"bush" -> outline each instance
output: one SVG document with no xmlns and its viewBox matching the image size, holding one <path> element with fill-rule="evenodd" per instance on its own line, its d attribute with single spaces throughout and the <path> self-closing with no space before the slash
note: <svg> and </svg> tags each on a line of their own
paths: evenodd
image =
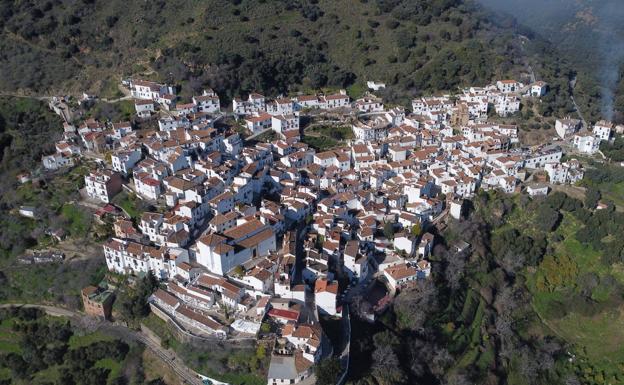
<svg viewBox="0 0 624 385">
<path fill-rule="evenodd" d="M 383 232 L 385 237 L 390 240 L 394 238 L 395 231 L 394 224 L 390 222 L 386 222 L 383 227 Z"/>
<path fill-rule="evenodd" d="M 381 24 L 375 20 L 369 19 L 367 22 L 370 27 L 372 28 L 376 28 Z"/>
<path fill-rule="evenodd" d="M 585 207 L 589 209 L 594 209 L 597 205 L 600 199 L 601 199 L 601 195 L 600 191 L 591 187 L 590 187 L 586 190 L 585 199 Z"/>
<path fill-rule="evenodd" d="M 400 22 L 394 19 L 388 19 L 385 24 L 387 28 L 391 29 L 395 29 L 399 27 L 400 26 Z"/>
<path fill-rule="evenodd" d="M 538 290 L 551 292 L 558 288 L 575 284 L 578 272 L 578 268 L 575 262 L 570 257 L 566 256 L 556 257 L 547 255 L 539 266 L 539 273 L 536 284 Z"/>
</svg>

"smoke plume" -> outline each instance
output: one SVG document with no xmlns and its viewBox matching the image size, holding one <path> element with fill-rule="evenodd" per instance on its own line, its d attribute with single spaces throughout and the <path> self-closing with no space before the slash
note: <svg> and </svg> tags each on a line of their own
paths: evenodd
<svg viewBox="0 0 624 385">
<path fill-rule="evenodd" d="M 574 56 L 575 62 L 592 72 L 598 81 L 601 89 L 601 111 L 604 118 L 612 120 L 614 116 L 615 91 L 620 80 L 621 67 L 624 62 L 624 2 L 620 0 L 478 0 L 488 8 L 511 15 L 521 23 L 566 52 Z"/>
<path fill-rule="evenodd" d="M 613 120 L 614 116 L 614 109 L 615 91 L 620 80 L 620 71 L 624 58 L 624 41 L 623 41 L 620 27 L 622 18 L 624 15 L 624 3 L 620 2 L 609 2 L 599 7 L 597 11 L 597 17 L 600 25 L 597 29 L 597 34 L 599 39 L 598 43 L 601 67 L 599 74 L 602 98 L 602 113 L 603 117 L 609 120 Z"/>
</svg>

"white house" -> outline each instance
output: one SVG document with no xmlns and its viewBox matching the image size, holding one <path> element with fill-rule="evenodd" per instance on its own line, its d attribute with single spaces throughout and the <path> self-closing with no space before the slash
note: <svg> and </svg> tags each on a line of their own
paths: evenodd
<svg viewBox="0 0 624 385">
<path fill-rule="evenodd" d="M 367 87 L 372 90 L 376 91 L 386 88 L 386 84 L 382 82 L 368 81 L 367 82 Z"/>
<path fill-rule="evenodd" d="M 363 113 L 380 112 L 384 111 L 384 107 L 383 102 L 381 99 L 371 95 L 358 99 L 355 104 L 355 105 L 358 110 Z"/>
<path fill-rule="evenodd" d="M 145 172 L 134 173 L 134 181 L 136 193 L 141 196 L 148 199 L 153 200 L 157 200 L 160 196 L 162 194 L 161 183 L 159 180 L 154 178 L 149 174 Z"/>
<path fill-rule="evenodd" d="M 331 109 L 344 107 L 348 107 L 350 104 L 350 98 L 346 94 L 340 93 L 338 94 L 327 95 L 321 98 L 320 107 L 323 109 Z"/>
<path fill-rule="evenodd" d="M 106 203 L 109 203 L 113 196 L 120 192 L 122 188 L 122 180 L 120 174 L 107 170 L 102 170 L 100 171 L 93 171 L 85 176 L 85 187 L 88 196 Z"/>
<path fill-rule="evenodd" d="M 318 309 L 321 313 L 333 316 L 337 314 L 336 306 L 336 302 L 338 291 L 338 282 L 328 282 L 328 279 L 320 278 L 315 281 L 315 301 Z"/>
<path fill-rule="evenodd" d="M 133 274 L 146 273 L 151 271 L 160 279 L 166 279 L 176 274 L 177 270 L 176 265 L 184 262 L 189 263 L 188 251 L 181 248 L 158 247 L 146 246 L 136 242 L 112 238 L 103 245 L 104 253 L 107 266 L 110 271 L 122 274 Z"/>
<path fill-rule="evenodd" d="M 289 131 L 294 131 L 298 132 L 300 127 L 299 122 L 299 116 L 294 114 L 288 114 L 284 115 L 273 115 L 271 119 L 273 132 L 274 131 L 281 133 Z"/>
<path fill-rule="evenodd" d="M 452 217 L 457 220 L 461 219 L 462 210 L 463 202 L 462 200 L 452 200 L 450 203 L 450 210 L 449 210 L 451 217 Z"/>
<path fill-rule="evenodd" d="M 408 256 L 412 254 L 415 250 L 414 246 L 414 238 L 406 233 L 401 233 L 395 235 L 393 242 L 395 249 L 405 252 Z"/>
<path fill-rule="evenodd" d="M 255 93 L 251 93 L 246 100 L 242 100 L 238 98 L 233 98 L 233 110 L 235 114 L 242 115 L 247 115 L 256 112 L 261 112 L 266 110 L 265 96 Z"/>
<path fill-rule="evenodd" d="M 64 167 L 69 167 L 74 165 L 73 159 L 69 156 L 62 153 L 55 153 L 55 154 L 44 156 L 42 158 L 42 164 L 45 169 L 52 170 L 57 170 Z"/>
<path fill-rule="evenodd" d="M 368 257 L 364 255 L 359 252 L 359 242 L 356 240 L 350 240 L 346 243 L 343 254 L 344 266 L 351 277 L 357 277 L 361 281 L 366 278 L 369 272 L 368 265 Z"/>
<path fill-rule="evenodd" d="M 194 103 L 177 104 L 174 113 L 179 117 L 188 115 L 197 112 L 197 105 L 193 102 Z"/>
<path fill-rule="evenodd" d="M 292 115 L 295 111 L 295 103 L 291 99 L 285 98 L 280 98 L 270 102 L 266 104 L 266 110 L 269 114 L 276 115 Z"/>
<path fill-rule="evenodd" d="M 610 140 L 613 130 L 614 125 L 610 122 L 602 120 L 596 123 L 593 128 L 592 133 L 601 140 L 608 141 Z"/>
<path fill-rule="evenodd" d="M 167 94 L 175 94 L 175 90 L 172 86 L 161 84 L 155 82 L 140 80 L 132 80 L 130 83 L 130 89 L 132 97 L 138 99 L 143 99 L 155 101 L 159 100 L 163 96 Z"/>
<path fill-rule="evenodd" d="M 36 216 L 36 210 L 34 207 L 28 206 L 20 206 L 18 211 L 20 215 L 29 218 L 34 219 Z"/>
<path fill-rule="evenodd" d="M 218 96 L 212 89 L 207 89 L 209 90 L 204 90 L 202 95 L 193 97 L 193 101 L 197 106 L 197 110 L 200 112 L 215 113 L 220 111 L 220 100 Z"/>
<path fill-rule="evenodd" d="M 537 81 L 531 85 L 530 92 L 530 96 L 535 97 L 541 97 L 546 95 L 548 88 L 548 84 L 542 81 Z"/>
<path fill-rule="evenodd" d="M 522 86 L 523 85 L 515 80 L 500 80 L 496 82 L 496 86 L 498 90 L 504 93 L 509 93 L 518 92 Z"/>
<path fill-rule="evenodd" d="M 520 100 L 517 96 L 503 95 L 495 100 L 494 106 L 497 114 L 504 117 L 514 114 L 520 110 Z"/>
<path fill-rule="evenodd" d="M 140 149 L 132 149 L 134 150 L 120 151 L 112 154 L 111 157 L 112 169 L 117 172 L 122 173 L 120 174 L 128 176 L 134 167 L 141 159 L 142 154 Z"/>
<path fill-rule="evenodd" d="M 572 119 L 568 117 L 563 119 L 557 119 L 555 123 L 555 129 L 559 137 L 564 138 L 564 139 L 571 136 L 580 130 L 581 126 L 581 121 L 577 119 Z"/>
<path fill-rule="evenodd" d="M 267 113 L 254 113 L 254 115 L 245 118 L 245 124 L 247 128 L 251 133 L 256 134 L 268 129 L 272 127 L 273 120 L 271 115 Z"/>
<path fill-rule="evenodd" d="M 530 184 L 527 188 L 527 192 L 529 196 L 546 196 L 548 193 L 549 189 L 547 185 L 543 184 Z"/>
<path fill-rule="evenodd" d="M 599 150 L 600 138 L 596 137 L 593 133 L 589 132 L 585 132 L 583 133 L 578 133 L 574 135 L 573 139 L 573 143 L 574 147 L 580 151 L 580 152 L 589 154 L 593 154 Z"/>
<path fill-rule="evenodd" d="M 571 159 L 570 161 L 559 163 L 547 163 L 544 168 L 549 177 L 550 183 L 557 184 L 573 184 L 581 180 L 584 174 L 579 162 L 575 159 Z"/>
<path fill-rule="evenodd" d="M 257 219 L 253 219 L 234 228 L 228 230 L 222 233 L 210 233 L 200 238 L 197 243 L 197 262 L 205 267 L 210 271 L 216 274 L 223 275 L 236 267 L 254 258 L 265 256 L 276 250 L 276 240 L 275 233 L 269 225 L 265 225 Z"/>
<path fill-rule="evenodd" d="M 409 282 L 414 281 L 418 279 L 418 272 L 417 268 L 403 264 L 399 264 L 385 269 L 383 273 L 391 287 L 395 288 L 393 289 L 399 288 Z"/>
<path fill-rule="evenodd" d="M 558 146 L 547 146 L 533 153 L 532 153 L 527 156 L 524 162 L 524 167 L 532 169 L 536 169 L 543 168 L 547 162 L 548 163 L 559 162 L 563 155 L 562 149 Z"/>
<path fill-rule="evenodd" d="M 320 104 L 319 96 L 315 95 L 302 95 L 294 98 L 295 102 L 295 108 L 298 112 L 299 111 L 305 108 L 319 108 Z"/>
<path fill-rule="evenodd" d="M 371 141 L 384 139 L 387 135 L 388 131 L 388 125 L 381 121 L 377 120 L 372 121 L 365 123 L 359 120 L 352 124 L 352 130 L 355 138 L 362 141 Z"/>
<path fill-rule="evenodd" d="M 147 118 L 151 116 L 151 115 L 155 110 L 154 102 L 152 100 L 142 99 L 136 99 L 134 105 L 135 103 L 135 108 L 137 115 L 141 118 Z"/>
</svg>

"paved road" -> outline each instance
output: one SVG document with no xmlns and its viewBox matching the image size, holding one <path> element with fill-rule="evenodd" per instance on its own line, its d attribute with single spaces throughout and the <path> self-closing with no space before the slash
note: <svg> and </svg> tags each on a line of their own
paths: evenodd
<svg viewBox="0 0 624 385">
<path fill-rule="evenodd" d="M 163 348 L 160 344 L 141 332 L 133 330 L 123 326 L 114 324 L 100 320 L 96 330 L 104 331 L 117 337 L 123 340 L 129 340 L 141 343 L 151 350 L 179 376 L 182 384 L 202 385 L 201 381 L 198 377 L 196 373 L 185 365 L 174 352 Z M 66 317 L 76 321 L 89 323 L 93 321 L 93 317 L 86 316 L 82 313 L 63 308 L 45 305 L 31 304 L 17 304 L 1 304 L 0 308 L 13 307 L 19 307 L 38 308 L 44 310 L 48 315 Z"/>
</svg>

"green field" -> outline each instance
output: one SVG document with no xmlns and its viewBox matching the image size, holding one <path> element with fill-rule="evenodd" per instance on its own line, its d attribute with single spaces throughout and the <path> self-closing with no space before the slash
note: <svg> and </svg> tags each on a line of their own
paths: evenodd
<svg viewBox="0 0 624 385">
<path fill-rule="evenodd" d="M 305 134 L 302 141 L 319 151 L 325 151 L 346 145 L 346 141 L 353 138 L 353 134 L 351 128 L 348 126 L 314 126 L 305 130 Z"/>
<path fill-rule="evenodd" d="M 111 341 L 115 339 L 111 336 L 100 332 L 92 332 L 94 333 L 79 334 L 77 333 L 72 336 L 69 341 L 69 345 L 70 349 L 73 349 L 81 347 L 87 346 L 95 342 L 102 341 Z"/>
<path fill-rule="evenodd" d="M 305 136 L 302 141 L 307 144 L 311 147 L 320 152 L 330 150 L 336 148 L 340 146 L 340 142 L 328 137 Z"/>
<path fill-rule="evenodd" d="M 12 330 L 12 326 L 15 320 L 8 319 L 4 319 L 0 324 L 0 352 L 5 353 L 16 353 L 21 351 L 19 344 L 19 335 Z"/>
<path fill-rule="evenodd" d="M 122 191 L 113 198 L 112 202 L 122 208 L 131 218 L 135 219 L 139 219 L 142 214 L 144 210 L 142 201 L 135 196 Z"/>
<path fill-rule="evenodd" d="M 577 290 L 577 277 L 564 283 L 564 286 L 552 292 L 537 291 L 535 284 L 536 275 L 540 274 L 539 267 L 537 273 L 528 275 L 528 286 L 533 296 L 533 307 L 547 328 L 555 335 L 572 344 L 579 360 L 572 365 L 577 365 L 580 371 L 587 372 L 586 380 L 597 381 L 601 378 L 615 378 L 624 368 L 624 318 L 624 307 L 618 303 L 612 305 L 608 303 L 611 292 L 598 285 L 591 294 L 594 301 L 607 304 L 596 314 L 583 314 L 573 308 L 564 315 L 557 314 L 559 306 L 569 300 L 570 294 Z M 575 240 L 575 233 L 584 226 L 570 214 L 565 214 L 563 222 L 557 232 L 564 239 L 555 246 L 555 256 L 569 256 L 576 265 L 579 273 L 593 272 L 601 279 L 607 276 L 615 277 L 620 284 L 624 284 L 621 264 L 607 266 L 601 260 L 601 253 Z"/>
</svg>

